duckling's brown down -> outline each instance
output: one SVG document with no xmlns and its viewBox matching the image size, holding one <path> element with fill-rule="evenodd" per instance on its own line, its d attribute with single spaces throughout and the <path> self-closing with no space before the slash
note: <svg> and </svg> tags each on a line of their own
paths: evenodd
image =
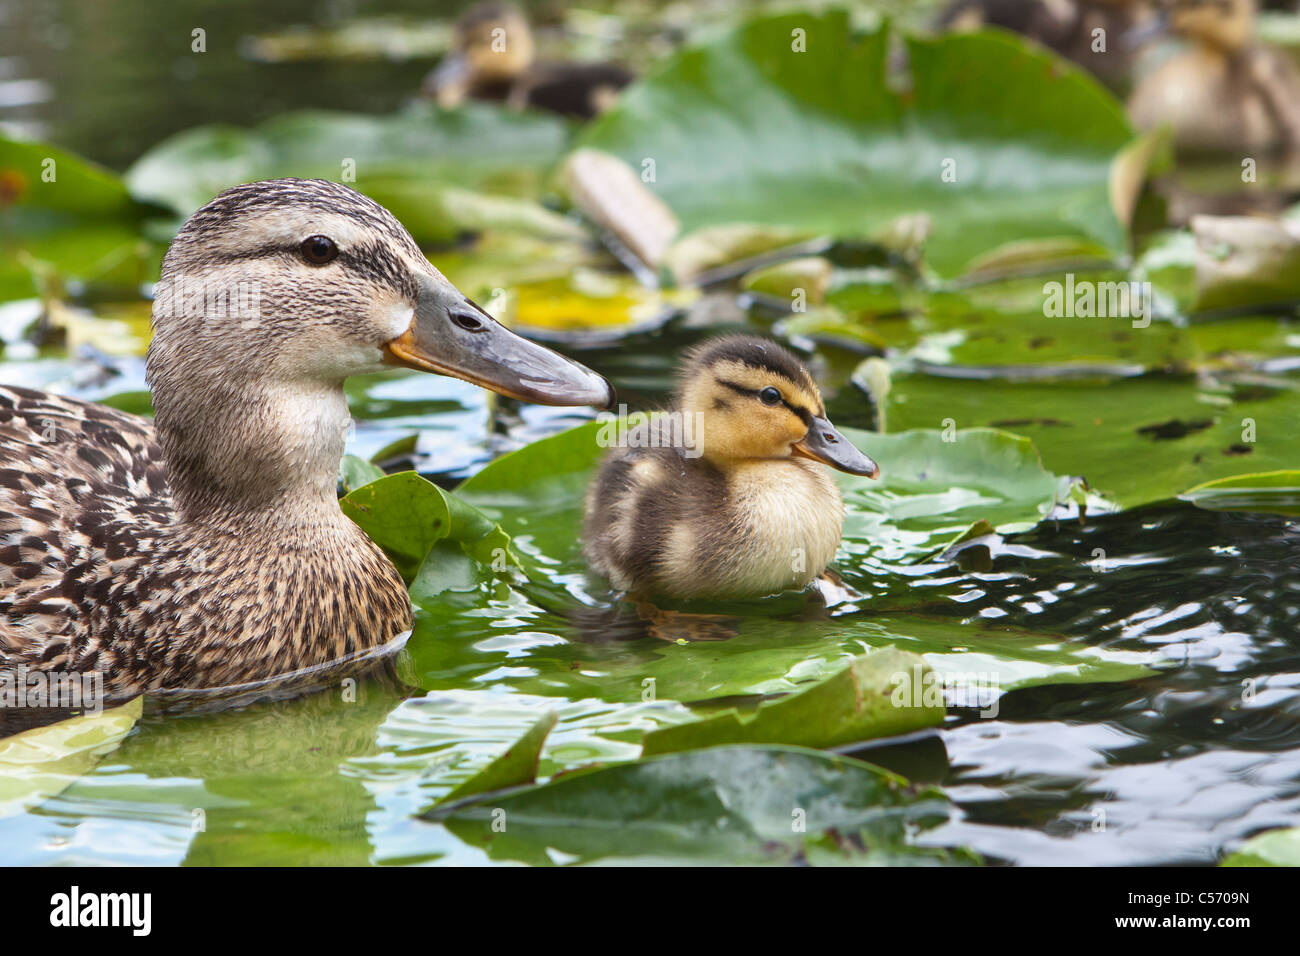
<svg viewBox="0 0 1300 956">
<path fill-rule="evenodd" d="M 615 588 L 645 596 L 658 595 L 680 598 L 745 598 L 805 586 L 825 570 L 839 545 L 843 516 L 841 496 L 820 461 L 856 474 L 875 476 L 877 468 L 829 424 L 817 386 L 805 367 L 788 350 L 762 338 L 739 336 L 710 341 L 691 355 L 684 370 L 675 417 L 659 419 L 636 430 L 624 447 L 609 451 L 587 495 L 584 547 L 591 569 L 608 577 Z"/>
</svg>

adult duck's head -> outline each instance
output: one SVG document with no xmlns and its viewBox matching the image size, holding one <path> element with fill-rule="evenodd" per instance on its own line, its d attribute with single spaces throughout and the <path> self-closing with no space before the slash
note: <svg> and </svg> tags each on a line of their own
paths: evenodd
<svg viewBox="0 0 1300 956">
<path fill-rule="evenodd" d="M 452 47 L 432 75 L 430 82 L 439 104 L 446 107 L 456 106 L 474 89 L 495 85 L 507 86 L 531 67 L 535 57 L 533 36 L 527 20 L 517 7 L 505 3 L 490 2 L 474 5 L 457 21 L 453 34 Z"/>
<path fill-rule="evenodd" d="M 609 405 L 614 397 L 608 383 L 596 373 L 504 328 L 447 281 L 428 261 L 402 225 L 382 207 L 345 186 L 324 181 L 285 179 L 248 184 L 228 190 L 197 211 L 178 233 L 165 258 L 155 300 L 148 368 L 160 436 L 181 504 L 189 493 L 233 493 L 243 505 L 294 484 L 294 472 L 309 472 L 318 486 L 332 490 L 348 419 L 342 384 L 346 377 L 401 367 L 453 376 L 526 401 L 558 405 Z"/>
</svg>

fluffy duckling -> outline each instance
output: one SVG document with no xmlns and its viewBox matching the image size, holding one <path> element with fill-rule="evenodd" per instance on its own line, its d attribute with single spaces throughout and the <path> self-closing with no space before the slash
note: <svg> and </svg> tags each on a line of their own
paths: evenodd
<svg viewBox="0 0 1300 956">
<path fill-rule="evenodd" d="M 1162 7 L 1169 29 L 1192 42 L 1191 48 L 1171 58 L 1139 82 L 1129 101 L 1129 113 L 1136 127 L 1150 129 L 1167 124 L 1173 127 L 1176 148 L 1184 153 L 1228 153 L 1245 156 L 1251 153 L 1294 152 L 1300 145 L 1300 75 L 1282 53 L 1257 44 L 1255 33 L 1255 0 L 1164 0 Z"/>
<path fill-rule="evenodd" d="M 349 421 L 345 378 L 400 367 L 458 377 L 515 397 L 550 404 L 609 404 L 609 384 L 589 370 L 506 330 L 465 297 L 430 264 L 408 233 L 386 209 L 346 187 L 329 182 L 286 179 L 235 186 L 197 211 L 180 230 L 165 256 L 155 299 L 147 368 L 157 416 L 152 421 L 102 406 L 23 388 L 0 388 L 0 671 L 99 672 L 110 699 L 152 690 L 245 684 L 339 661 L 384 646 L 412 626 L 407 587 L 389 560 L 339 508 L 335 487 Z"/>
<path fill-rule="evenodd" d="M 584 548 L 589 565 L 619 589 L 641 597 L 702 598 L 746 598 L 804 587 L 824 572 L 839 546 L 844 513 L 841 496 L 822 463 L 854 475 L 877 477 L 878 467 L 829 423 L 819 391 L 807 368 L 785 348 L 758 337 L 734 336 L 708 341 L 689 355 L 682 372 L 675 413 L 641 426 L 623 447 L 608 452 L 587 495 Z"/>
<path fill-rule="evenodd" d="M 468 99 L 504 101 L 514 109 L 529 107 L 590 119 L 613 104 L 619 91 L 634 79 L 632 72 L 611 63 L 539 63 L 535 58 L 535 42 L 527 20 L 515 6 L 501 3 L 483 3 L 470 8 L 455 25 L 452 50 L 424 82 L 424 93 L 445 107 L 453 107 Z"/>
</svg>

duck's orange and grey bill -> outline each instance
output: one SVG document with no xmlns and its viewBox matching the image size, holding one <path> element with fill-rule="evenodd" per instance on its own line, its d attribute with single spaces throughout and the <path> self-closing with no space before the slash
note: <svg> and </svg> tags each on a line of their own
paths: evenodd
<svg viewBox="0 0 1300 956">
<path fill-rule="evenodd" d="M 602 408 L 613 406 L 615 395 L 608 381 L 594 371 L 508 330 L 442 278 L 423 277 L 412 324 L 405 333 L 385 345 L 386 363 L 455 377 L 517 399 L 540 404 L 568 406 L 592 405 Z"/>
<path fill-rule="evenodd" d="M 858 449 L 825 418 L 815 417 L 805 438 L 793 445 L 792 450 L 797 455 L 814 460 L 850 474 L 874 478 L 879 477 L 879 468 L 875 462 Z"/>
</svg>

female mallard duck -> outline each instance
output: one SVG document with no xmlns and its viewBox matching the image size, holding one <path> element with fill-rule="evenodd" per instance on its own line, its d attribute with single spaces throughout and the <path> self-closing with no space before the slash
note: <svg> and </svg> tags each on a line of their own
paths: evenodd
<svg viewBox="0 0 1300 956">
<path fill-rule="evenodd" d="M 1230 153 L 1243 156 L 1253 153 L 1290 152 L 1300 146 L 1300 76 L 1283 54 L 1255 42 L 1255 0 L 1165 0 L 1163 6 L 1170 29 L 1191 41 L 1191 48 L 1169 59 L 1139 82 L 1129 101 L 1129 112 L 1134 124 L 1142 130 L 1171 125 L 1177 149 L 1187 153 Z"/>
<path fill-rule="evenodd" d="M 828 422 L 819 390 L 807 369 L 786 349 L 758 337 L 734 336 L 709 341 L 689 355 L 681 377 L 676 415 L 652 420 L 622 447 L 608 453 L 587 495 L 584 546 L 589 565 L 619 589 L 641 596 L 734 598 L 753 597 L 806 586 L 826 569 L 839 545 L 844 514 L 841 496 L 820 462 L 851 474 L 876 477 L 879 469 Z"/>
<path fill-rule="evenodd" d="M 633 80 L 633 74 L 620 66 L 606 63 L 561 63 L 536 61 L 533 36 L 527 20 L 517 8 L 504 3 L 483 3 L 470 8 L 456 23 L 451 51 L 425 81 L 424 92 L 445 107 L 454 107 L 467 98 L 503 101 L 515 109 L 531 107 L 589 119 L 611 106 L 619 91 Z"/>
<path fill-rule="evenodd" d="M 347 187 L 327 182 L 286 179 L 233 187 L 194 213 L 166 252 L 156 296 L 147 365 L 157 415 L 153 422 L 106 407 L 22 388 L 0 388 L 0 670 L 99 671 L 110 698 L 165 688 L 211 687 L 251 682 L 380 647 L 410 628 L 413 615 L 403 581 L 385 555 L 340 511 L 335 488 L 349 420 L 344 379 L 397 366 L 454 376 L 516 397 L 549 404 L 608 404 L 612 394 L 601 376 L 504 329 L 445 280 L 391 213 Z"/>
</svg>

